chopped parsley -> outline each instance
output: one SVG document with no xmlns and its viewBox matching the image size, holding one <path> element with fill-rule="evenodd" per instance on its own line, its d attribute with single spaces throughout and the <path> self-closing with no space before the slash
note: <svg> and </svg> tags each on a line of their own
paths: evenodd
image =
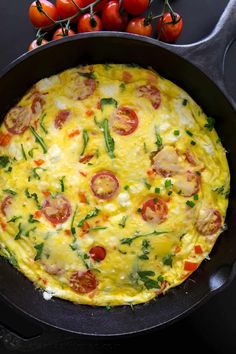
<svg viewBox="0 0 236 354">
<path fill-rule="evenodd" d="M 183 99 L 182 104 L 184 106 L 186 106 L 188 102 L 188 100 L 187 99 Z"/>
<path fill-rule="evenodd" d="M 172 185 L 172 181 L 170 179 L 166 179 L 168 180 L 165 180 L 165 184 L 164 184 L 166 189 L 170 188 Z"/>
<path fill-rule="evenodd" d="M 36 230 L 36 227 L 34 227 L 30 229 L 24 233 L 25 238 L 26 237 L 29 237 L 30 233 Z"/>
<path fill-rule="evenodd" d="M 193 196 L 194 200 L 198 200 L 199 198 L 198 194 L 196 194 Z"/>
<path fill-rule="evenodd" d="M 38 195 L 35 193 L 30 194 L 29 190 L 27 189 L 29 188 L 25 189 L 25 194 L 28 199 L 32 199 L 31 198 L 35 200 L 37 206 L 40 210 L 42 208 L 40 204 L 38 199 Z"/>
<path fill-rule="evenodd" d="M 128 219 L 128 216 L 123 216 L 119 224 L 118 225 L 123 228 L 125 228 L 127 219 Z"/>
<path fill-rule="evenodd" d="M 145 239 L 142 242 L 142 254 L 138 256 L 139 259 L 144 260 L 148 260 L 149 258 L 148 256 L 150 252 L 150 241 L 149 241 Z"/>
<path fill-rule="evenodd" d="M 158 187 L 155 188 L 155 193 L 158 194 L 160 194 L 160 188 Z"/>
<path fill-rule="evenodd" d="M 128 190 L 129 189 L 129 185 L 125 185 L 124 188 L 124 190 Z"/>
<path fill-rule="evenodd" d="M 37 168 L 33 168 L 31 172 L 31 174 L 28 178 L 29 182 L 32 178 L 35 179 L 40 180 L 41 178 L 39 174 L 36 172 L 39 170 L 45 171 L 45 169 L 41 167 L 35 167 Z"/>
<path fill-rule="evenodd" d="M 4 155 L 0 156 L 0 167 L 5 168 L 10 162 L 10 158 L 8 156 Z"/>
<path fill-rule="evenodd" d="M 164 265 L 168 265 L 168 266 L 172 267 L 173 259 L 174 255 L 173 254 L 170 254 L 166 255 L 166 256 L 162 258 L 162 261 Z"/>
<path fill-rule="evenodd" d="M 19 240 L 21 237 L 23 229 L 22 231 L 22 225 L 20 222 L 18 226 L 18 231 L 14 239 L 17 240 Z"/>
<path fill-rule="evenodd" d="M 196 142 L 192 140 L 191 143 L 191 145 L 195 146 L 196 144 Z"/>
<path fill-rule="evenodd" d="M 97 216 L 100 211 L 99 209 L 95 208 L 94 210 L 88 213 L 85 217 L 80 220 L 77 226 L 80 227 L 82 227 L 83 226 L 85 221 L 92 218 Z"/>
<path fill-rule="evenodd" d="M 186 134 L 188 134 L 191 138 L 193 135 L 193 133 L 191 131 L 187 130 L 185 130 Z"/>
<path fill-rule="evenodd" d="M 193 201 L 188 200 L 187 202 L 186 200 L 186 205 L 192 208 L 196 205 L 195 204 Z"/>
<path fill-rule="evenodd" d="M 36 254 L 34 260 L 36 261 L 40 259 L 41 259 L 42 254 L 44 246 L 44 243 L 41 243 L 34 246 L 34 247 L 36 251 Z"/>
<path fill-rule="evenodd" d="M 151 184 L 148 183 L 146 179 L 144 179 L 144 184 L 149 191 L 151 188 Z"/>
<path fill-rule="evenodd" d="M 103 98 L 100 100 L 101 108 L 102 112 L 103 112 L 106 105 L 111 105 L 115 107 L 116 109 L 118 105 L 118 103 L 115 99 L 111 98 Z"/>
<path fill-rule="evenodd" d="M 214 128 L 215 123 L 215 119 L 211 117 L 207 117 L 207 123 L 203 126 L 206 128 L 210 131 L 212 131 Z"/>
<path fill-rule="evenodd" d="M 157 281 L 153 279 L 152 279 L 149 277 L 155 276 L 155 272 L 151 271 L 138 271 L 137 273 L 139 278 L 143 283 L 146 288 L 149 289 L 159 289 L 160 287 Z"/>
<path fill-rule="evenodd" d="M 156 231 L 156 230 L 150 233 L 144 234 L 140 234 L 138 231 L 134 233 L 134 235 L 132 237 L 126 238 L 121 239 L 121 244 L 126 244 L 130 246 L 132 243 L 134 241 L 139 238 L 151 236 L 156 236 L 168 233 L 167 231 Z"/>
<path fill-rule="evenodd" d="M 22 218 L 22 216 L 14 216 L 9 220 L 8 219 L 7 223 L 13 223 L 18 220 Z"/>
<path fill-rule="evenodd" d="M 34 218 L 32 214 L 30 214 L 28 220 L 29 223 L 39 223 L 39 221 L 35 219 Z"/>
<path fill-rule="evenodd" d="M 175 136 L 179 136 L 180 135 L 180 131 L 178 130 L 174 130 L 174 132 L 173 132 Z"/>
</svg>

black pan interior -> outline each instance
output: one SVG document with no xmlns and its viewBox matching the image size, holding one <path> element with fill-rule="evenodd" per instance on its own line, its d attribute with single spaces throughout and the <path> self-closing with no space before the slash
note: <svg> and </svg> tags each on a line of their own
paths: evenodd
<svg viewBox="0 0 236 354">
<path fill-rule="evenodd" d="M 208 115 L 216 118 L 216 128 L 228 153 L 228 158 L 232 176 L 230 205 L 227 217 L 228 228 L 219 239 L 211 255 L 211 261 L 204 261 L 200 268 L 186 281 L 180 286 L 171 290 L 165 295 L 144 305 L 137 305 L 134 309 L 127 307 L 114 308 L 109 311 L 103 308 L 95 308 L 77 305 L 58 299 L 47 301 L 43 299 L 41 291 L 35 289 L 33 285 L 21 274 L 1 258 L 0 287 L 0 293 L 4 299 L 25 313 L 43 322 L 64 330 L 86 335 L 105 336 L 110 336 L 135 333 L 162 326 L 186 313 L 208 298 L 222 285 L 227 284 L 232 276 L 231 272 L 233 264 L 236 258 L 236 219 L 233 213 L 235 209 L 235 189 L 236 165 L 233 160 L 236 153 L 236 140 L 234 136 L 236 129 L 236 114 L 224 95 L 209 78 L 193 65 L 182 58 L 159 46 L 155 40 L 149 39 L 143 40 L 137 37 L 124 34 L 101 33 L 94 35 L 82 35 L 50 44 L 47 48 L 37 50 L 33 53 L 28 54 L 11 65 L 2 75 L 0 79 L 0 92 L 1 120 L 10 107 L 38 80 L 79 64 L 88 63 L 135 63 L 145 67 L 151 66 L 165 77 L 171 80 L 186 90 L 201 106 Z"/>
</svg>

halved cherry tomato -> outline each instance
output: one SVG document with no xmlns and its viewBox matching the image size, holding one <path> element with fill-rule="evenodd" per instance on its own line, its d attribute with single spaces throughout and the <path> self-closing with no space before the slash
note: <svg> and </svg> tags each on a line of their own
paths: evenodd
<svg viewBox="0 0 236 354">
<path fill-rule="evenodd" d="M 1 210 L 2 214 L 6 216 L 6 212 L 8 208 L 12 203 L 13 201 L 13 197 L 9 195 L 7 196 L 6 196 L 3 200 L 1 204 Z"/>
<path fill-rule="evenodd" d="M 42 111 L 43 107 L 45 103 L 45 101 L 43 95 L 38 92 L 37 92 L 33 95 L 32 100 L 31 109 L 33 114 L 40 114 Z"/>
<path fill-rule="evenodd" d="M 77 99 L 79 100 L 83 100 L 87 98 L 93 94 L 96 89 L 97 85 L 95 80 L 91 78 L 82 78 L 80 77 L 77 82 L 77 85 L 75 94 L 77 95 Z"/>
<path fill-rule="evenodd" d="M 212 235 L 218 231 L 221 227 L 222 223 L 222 218 L 220 213 L 218 210 L 211 208 L 207 209 L 205 208 L 200 210 L 200 213 L 198 218 L 196 224 L 197 231 L 203 235 L 207 236 L 208 235 Z"/>
<path fill-rule="evenodd" d="M 56 3 L 56 8 L 61 18 L 63 19 L 74 16 L 78 11 L 78 9 L 76 5 L 75 4 L 77 4 L 81 9 L 83 6 L 83 0 L 74 0 L 74 2 L 73 4 L 72 0 L 57 0 Z M 76 19 L 72 21 L 73 22 L 77 21 L 76 20 Z"/>
<path fill-rule="evenodd" d="M 116 31 L 120 31 L 124 30 L 128 22 L 128 14 L 125 12 L 120 13 L 119 2 L 120 1 L 114 0 L 113 1 L 109 1 L 104 7 L 102 13 L 102 21 L 103 25 L 106 30 Z"/>
<path fill-rule="evenodd" d="M 102 22 L 98 15 L 95 14 L 91 15 L 90 13 L 86 13 L 79 18 L 78 25 L 78 33 L 91 32 L 101 31 L 102 29 Z"/>
<path fill-rule="evenodd" d="M 47 40 L 43 39 L 40 45 L 38 42 L 36 38 L 33 42 L 32 41 L 28 48 L 28 51 L 30 51 L 39 47 L 40 47 L 45 44 L 49 43 Z"/>
<path fill-rule="evenodd" d="M 101 2 L 94 7 L 94 11 L 97 12 L 101 12 L 108 1 L 109 0 L 102 0 Z M 82 7 L 85 7 L 89 5 L 95 1 L 93 0 L 81 0 L 82 2 Z"/>
<path fill-rule="evenodd" d="M 97 288 L 98 284 L 98 281 L 93 273 L 89 270 L 84 272 L 79 271 L 77 272 L 73 272 L 70 278 L 70 287 L 76 292 L 82 294 L 89 293 Z"/>
<path fill-rule="evenodd" d="M 186 261 L 184 263 L 184 270 L 187 271 L 194 271 L 198 268 L 199 264 L 194 262 Z"/>
<path fill-rule="evenodd" d="M 67 33 L 66 29 L 65 29 L 63 34 L 62 28 L 60 28 L 56 30 L 53 35 L 52 40 L 55 40 L 60 39 L 65 37 L 74 36 L 75 34 L 75 32 L 73 30 L 69 29 Z"/>
<path fill-rule="evenodd" d="M 134 16 L 137 16 L 141 14 L 145 11 L 146 11 L 149 5 L 149 0 L 123 0 L 122 2 L 122 6 L 124 10 L 128 12 L 130 14 Z"/>
<path fill-rule="evenodd" d="M 10 134 L 6 133 L 4 133 L 0 132 L 0 146 L 6 147 L 4 146 L 6 146 L 10 143 L 12 136 Z"/>
<path fill-rule="evenodd" d="M 182 31 L 183 25 L 183 20 L 181 16 L 177 13 L 174 14 L 175 18 L 173 19 L 170 12 L 166 12 L 158 21 L 157 24 L 157 31 L 159 35 L 159 39 L 165 42 L 172 43 L 173 43 L 177 40 L 180 35 Z"/>
<path fill-rule="evenodd" d="M 194 249 L 196 254 L 202 254 L 203 252 L 202 247 L 199 245 L 195 245 Z"/>
<path fill-rule="evenodd" d="M 160 106 L 161 102 L 161 96 L 160 92 L 157 87 L 149 84 L 148 85 L 144 85 L 137 88 L 137 93 L 139 97 L 143 97 L 150 101 L 150 102 L 155 110 L 156 109 Z"/>
<path fill-rule="evenodd" d="M 54 124 L 57 129 L 62 129 L 63 126 L 68 119 L 71 113 L 70 110 L 63 110 L 59 111 L 55 119 Z"/>
<path fill-rule="evenodd" d="M 164 222 L 167 217 L 168 211 L 168 207 L 165 201 L 159 197 L 157 198 L 152 198 L 146 201 L 143 205 L 141 211 L 142 217 L 145 221 L 152 222 L 158 224 L 162 224 L 160 223 Z"/>
<path fill-rule="evenodd" d="M 5 118 L 4 123 L 8 131 L 13 134 L 20 134 L 24 133 L 29 126 L 32 117 L 31 110 L 29 107 L 22 107 L 19 106 L 12 108 L 8 113 Z"/>
<path fill-rule="evenodd" d="M 30 20 L 34 27 L 39 28 L 47 27 L 53 24 L 53 21 L 49 18 L 43 13 L 38 10 L 36 3 L 36 1 L 34 1 L 30 6 L 29 10 L 29 14 Z M 42 9 L 54 20 L 58 20 L 58 13 L 56 7 L 50 2 L 46 0 L 41 0 Z"/>
<path fill-rule="evenodd" d="M 105 259 L 106 255 L 106 251 L 104 247 L 100 246 L 96 246 L 92 247 L 89 251 L 89 253 L 91 257 L 94 261 L 101 261 Z"/>
<path fill-rule="evenodd" d="M 119 183 L 116 177 L 112 172 L 108 171 L 102 171 L 97 173 L 92 177 L 90 185 L 93 192 L 95 196 L 101 199 L 109 199 L 113 197 L 117 191 L 119 187 Z"/>
<path fill-rule="evenodd" d="M 185 197 L 189 197 L 199 192 L 200 187 L 201 177 L 195 173 L 191 171 L 187 171 L 186 173 L 182 174 L 179 175 L 175 177 L 174 188 L 175 191 L 181 195 Z"/>
<path fill-rule="evenodd" d="M 137 18 L 131 19 L 126 28 L 126 32 L 141 35 L 151 37 L 153 29 L 151 23 L 147 23 L 146 25 L 145 18 L 143 17 L 141 18 Z"/>
<path fill-rule="evenodd" d="M 181 172 L 183 172 L 183 169 L 177 153 L 175 148 L 171 146 L 165 146 L 164 148 L 157 153 L 154 157 L 152 162 L 153 164 L 153 169 L 159 174 L 164 177 L 169 177 Z"/>
<path fill-rule="evenodd" d="M 71 213 L 71 205 L 69 201 L 63 196 L 62 195 L 58 195 L 54 197 L 51 196 L 44 201 L 42 211 L 46 218 L 53 224 L 60 224 L 65 222 L 70 217 Z"/>
<path fill-rule="evenodd" d="M 139 121 L 137 115 L 134 110 L 128 107 L 120 106 L 114 113 L 111 122 L 112 127 L 113 131 L 120 135 L 128 135 L 132 133 L 137 129 Z"/>
</svg>

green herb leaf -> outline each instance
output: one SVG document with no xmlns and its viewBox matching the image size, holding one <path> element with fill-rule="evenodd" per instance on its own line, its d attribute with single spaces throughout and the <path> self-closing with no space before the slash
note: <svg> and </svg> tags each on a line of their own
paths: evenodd
<svg viewBox="0 0 236 354">
<path fill-rule="evenodd" d="M 146 179 L 144 179 L 144 184 L 149 191 L 151 189 L 151 185 L 148 183 Z"/>
<path fill-rule="evenodd" d="M 142 241 L 142 251 L 143 253 L 139 256 L 137 257 L 142 260 L 147 260 L 149 259 L 148 254 L 150 253 L 149 248 L 150 250 L 150 241 L 149 241 L 145 239 L 145 240 Z"/>
<path fill-rule="evenodd" d="M 89 219 L 97 216 L 100 211 L 99 209 L 95 208 L 94 210 L 88 213 L 85 217 L 80 220 L 77 226 L 80 227 L 82 227 L 85 221 Z"/>
<path fill-rule="evenodd" d="M 178 130 L 174 130 L 174 134 L 175 136 L 179 136 L 180 135 L 180 131 Z"/>
<path fill-rule="evenodd" d="M 76 242 L 76 230 L 74 226 L 74 222 L 78 208 L 78 206 L 76 206 L 75 210 L 72 217 L 70 228 L 72 234 L 74 239 L 73 242 Z"/>
<path fill-rule="evenodd" d="M 148 277 L 153 276 L 155 276 L 155 273 L 152 271 L 139 271 L 137 273 L 140 279 L 143 283 L 146 288 L 148 289 L 152 289 L 154 288 L 159 289 L 160 287 L 157 281 Z"/>
<path fill-rule="evenodd" d="M 119 86 L 122 92 L 126 89 L 126 85 L 123 83 L 121 83 L 120 86 Z"/>
<path fill-rule="evenodd" d="M 113 105 L 116 109 L 118 105 L 118 103 L 115 99 L 111 98 L 103 98 L 100 100 L 101 108 L 102 112 L 103 112 L 106 105 Z"/>
<path fill-rule="evenodd" d="M 23 144 L 21 144 L 21 149 L 22 155 L 25 160 L 27 160 L 27 158 L 24 148 Z"/>
<path fill-rule="evenodd" d="M 126 191 L 129 189 L 129 185 L 125 185 L 124 187 L 124 191 L 125 189 Z"/>
<path fill-rule="evenodd" d="M 40 145 L 42 149 L 44 154 L 47 153 L 48 149 L 46 144 L 43 139 L 36 131 L 34 128 L 35 127 L 30 126 L 30 129 L 35 138 L 35 141 Z"/>
<path fill-rule="evenodd" d="M 59 180 L 61 191 L 62 192 L 66 191 L 65 190 L 65 186 L 64 182 L 65 176 L 64 176 L 60 179 Z"/>
<path fill-rule="evenodd" d="M 156 141 L 155 143 L 157 146 L 158 151 L 162 148 L 163 144 L 163 142 L 158 130 L 158 129 L 155 125 L 155 129 Z"/>
<path fill-rule="evenodd" d="M 29 150 L 28 154 L 31 158 L 35 157 L 33 155 L 33 151 L 38 149 L 36 148 L 31 148 L 33 149 Z"/>
<path fill-rule="evenodd" d="M 172 185 L 172 181 L 170 179 L 166 179 L 168 180 L 165 180 L 165 184 L 164 184 L 166 189 L 170 188 Z"/>
<path fill-rule="evenodd" d="M 80 154 L 81 157 L 84 153 L 89 141 L 89 136 L 87 130 L 83 130 L 83 148 Z"/>
<path fill-rule="evenodd" d="M 8 219 L 7 223 L 13 223 L 18 220 L 22 218 L 22 216 L 14 216 L 9 220 Z"/>
<path fill-rule="evenodd" d="M 163 275 L 159 275 L 157 278 L 157 281 L 162 283 L 164 280 L 164 279 Z"/>
<path fill-rule="evenodd" d="M 196 205 L 195 204 L 193 201 L 188 200 L 186 203 L 186 205 L 192 208 Z"/>
<path fill-rule="evenodd" d="M 188 134 L 191 138 L 193 135 L 193 133 L 191 131 L 187 130 L 185 130 L 186 134 Z"/>
<path fill-rule="evenodd" d="M 105 141 L 106 149 L 109 155 L 112 159 L 115 158 L 114 151 L 115 147 L 115 143 L 113 138 L 112 137 L 110 133 L 108 121 L 108 119 L 104 119 L 102 123 L 103 132 Z"/>
<path fill-rule="evenodd" d="M 13 239 L 18 240 L 21 238 L 22 232 L 23 231 L 21 226 L 21 222 L 18 226 L 18 232 L 15 237 L 15 238 Z"/>
<path fill-rule="evenodd" d="M 89 79 L 94 79 L 95 81 L 96 77 L 94 72 L 82 73 L 84 72 L 82 72 L 78 72 L 80 76 L 85 77 Z"/>
<path fill-rule="evenodd" d="M 156 189 L 155 187 L 155 192 L 156 194 L 160 194 L 160 188 L 158 186 Z"/>
<path fill-rule="evenodd" d="M 182 104 L 184 106 L 186 106 L 188 102 L 188 100 L 187 99 L 183 99 Z"/>
<path fill-rule="evenodd" d="M 34 218 L 32 214 L 30 214 L 28 220 L 29 223 L 39 223 L 39 221 L 35 219 Z"/>
<path fill-rule="evenodd" d="M 148 153 L 148 151 L 146 143 L 145 142 L 143 143 L 144 153 Z"/>
<path fill-rule="evenodd" d="M 44 123 L 44 118 L 46 117 L 47 113 L 44 112 L 41 117 L 40 122 L 40 127 L 42 131 L 46 134 L 48 134 L 48 130 L 45 128 Z"/>
<path fill-rule="evenodd" d="M 18 267 L 18 262 L 16 258 L 14 253 L 10 251 L 7 247 L 5 247 L 1 249 L 2 252 L 4 257 L 6 257 L 11 265 L 15 266 L 13 267 Z"/>
<path fill-rule="evenodd" d="M 118 225 L 123 228 L 125 228 L 127 219 L 128 219 L 128 216 L 123 216 L 119 224 Z"/>
<path fill-rule="evenodd" d="M 211 117 L 207 117 L 207 123 L 203 126 L 206 128 L 210 131 L 212 131 L 214 128 L 215 123 L 215 119 Z"/>
<path fill-rule="evenodd" d="M 42 254 L 44 246 L 44 243 L 41 243 L 34 246 L 34 247 L 36 251 L 36 254 L 34 260 L 36 261 L 40 259 L 41 259 Z"/>
<path fill-rule="evenodd" d="M 10 162 L 10 158 L 8 156 L 4 155 L 2 156 L 0 156 L 0 167 L 5 168 Z"/>
<path fill-rule="evenodd" d="M 25 194 L 28 199 L 32 199 L 30 198 L 34 199 L 38 208 L 39 209 L 41 209 L 42 208 L 40 204 L 38 199 L 38 195 L 35 193 L 30 194 L 29 190 L 27 189 L 29 188 L 25 189 Z"/>
<path fill-rule="evenodd" d="M 168 265 L 168 266 L 172 267 L 173 259 L 174 254 L 173 256 L 173 254 L 169 254 L 167 255 L 164 257 L 163 257 L 162 261 L 164 265 Z"/>
<path fill-rule="evenodd" d="M 136 232 L 133 236 L 128 238 L 124 238 L 120 240 L 121 244 L 126 244 L 131 245 L 133 241 L 134 241 L 139 238 L 151 236 L 156 236 L 168 233 L 170 232 L 164 231 L 159 231 L 159 232 L 155 230 L 156 231 L 150 232 L 152 233 L 143 234 L 139 234 L 139 232 Z"/>
<path fill-rule="evenodd" d="M 107 229 L 107 227 L 97 226 L 98 227 L 93 227 L 89 228 L 89 231 L 94 231 L 103 230 Z"/>
<path fill-rule="evenodd" d="M 192 140 L 191 143 L 191 145 L 195 146 L 196 144 L 196 142 Z"/>
<path fill-rule="evenodd" d="M 18 194 L 14 191 L 10 189 L 4 189 L 3 192 L 13 195 L 17 195 Z"/>
<path fill-rule="evenodd" d="M 36 230 L 38 228 L 34 227 L 30 229 L 24 233 L 25 238 L 26 237 L 29 237 L 30 233 Z"/>
<path fill-rule="evenodd" d="M 35 167 L 37 168 L 33 168 L 31 171 L 31 174 L 28 179 L 29 181 L 33 178 L 34 179 L 41 180 L 41 178 L 39 174 L 36 172 L 39 170 L 45 171 L 47 170 L 41 167 Z"/>
<path fill-rule="evenodd" d="M 193 196 L 194 200 L 198 200 L 199 198 L 198 194 L 196 194 Z"/>
</svg>

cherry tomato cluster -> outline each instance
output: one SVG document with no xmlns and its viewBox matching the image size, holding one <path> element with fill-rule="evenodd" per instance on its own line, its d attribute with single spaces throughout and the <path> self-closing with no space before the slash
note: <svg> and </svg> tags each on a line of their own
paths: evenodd
<svg viewBox="0 0 236 354">
<path fill-rule="evenodd" d="M 153 33 L 153 20 L 157 18 L 157 23 L 156 30 L 158 39 L 170 43 L 174 43 L 181 34 L 183 26 L 183 19 L 178 13 L 174 12 L 168 0 L 160 0 L 164 4 L 162 13 L 154 17 L 149 9 L 152 2 L 151 0 L 95 0 L 56 0 L 55 5 L 47 0 L 37 0 L 30 5 L 29 12 L 29 16 L 32 24 L 35 28 L 39 29 L 35 40 L 29 45 L 29 51 L 48 42 L 44 37 L 48 31 L 55 30 L 55 26 L 60 27 L 52 34 L 52 41 L 65 36 L 72 36 L 78 33 L 89 32 L 93 32 L 105 30 L 114 31 L 124 31 L 135 34 L 151 37 Z"/>
</svg>

